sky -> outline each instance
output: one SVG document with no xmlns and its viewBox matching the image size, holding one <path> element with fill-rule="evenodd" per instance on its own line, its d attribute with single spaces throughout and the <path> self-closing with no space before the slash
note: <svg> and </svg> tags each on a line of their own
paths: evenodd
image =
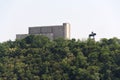
<svg viewBox="0 0 120 80">
<path fill-rule="evenodd" d="M 28 34 L 28 27 L 37 26 L 42 26 L 57 25 L 61 25 L 64 23 L 70 23 L 71 25 L 71 40 L 72 38 L 79 39 L 87 39 L 89 34 L 93 31 L 94 32 L 98 35 L 95 36 L 96 40 L 100 40 L 102 38 L 111 38 L 115 37 L 120 38 L 120 0 L 0 0 L 0 42 L 9 41 L 7 40 L 12 40 L 14 41 L 16 37 L 16 34 Z"/>
</svg>

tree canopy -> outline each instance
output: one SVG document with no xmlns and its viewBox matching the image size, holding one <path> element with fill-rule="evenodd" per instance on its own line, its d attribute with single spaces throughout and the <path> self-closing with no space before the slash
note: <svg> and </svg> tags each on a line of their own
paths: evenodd
<svg viewBox="0 0 120 80">
<path fill-rule="evenodd" d="M 104 38 L 99 41 L 96 41 L 92 39 L 90 39 L 83 41 L 74 39 L 68 40 L 63 39 L 61 38 L 53 40 L 51 40 L 48 38 L 44 36 L 40 35 L 36 36 L 32 35 L 21 40 L 9 41 L 5 41 L 7 42 L 0 43 L 0 80 L 120 80 L 120 39 L 116 38 L 114 38 L 108 39 Z"/>
</svg>

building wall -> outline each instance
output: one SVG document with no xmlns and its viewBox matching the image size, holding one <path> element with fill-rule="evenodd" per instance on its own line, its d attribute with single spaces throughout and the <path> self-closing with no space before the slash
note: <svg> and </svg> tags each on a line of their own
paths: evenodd
<svg viewBox="0 0 120 80">
<path fill-rule="evenodd" d="M 52 33 L 52 27 L 48 27 L 44 26 L 45 27 L 41 27 L 37 26 L 39 27 L 29 27 L 29 34 L 35 34 L 48 33 Z"/>
<path fill-rule="evenodd" d="M 58 27 L 54 26 L 53 28 L 53 32 L 54 36 L 53 35 L 54 39 L 63 37 L 64 39 L 64 27 L 62 26 L 56 26 Z"/>
<path fill-rule="evenodd" d="M 30 35 L 28 34 L 17 34 L 16 37 L 16 39 L 22 39 Z"/>
<path fill-rule="evenodd" d="M 23 39 L 30 35 L 33 35 L 31 34 L 17 34 L 16 37 L 16 39 Z M 36 35 L 43 35 L 47 37 L 51 40 L 53 40 L 53 33 L 48 33 L 50 34 L 46 33 L 43 33 L 45 34 L 33 34 Z"/>
<path fill-rule="evenodd" d="M 49 26 L 44 26 L 40 27 L 42 26 L 34 27 L 29 27 L 29 34 L 34 35 L 38 34 L 47 36 L 48 38 L 52 39 L 61 38 L 70 39 L 70 24 L 66 23 L 63 23 L 63 25 Z M 25 38 L 26 35 L 27 37 L 26 33 L 25 35 L 16 35 L 16 39 Z"/>
</svg>

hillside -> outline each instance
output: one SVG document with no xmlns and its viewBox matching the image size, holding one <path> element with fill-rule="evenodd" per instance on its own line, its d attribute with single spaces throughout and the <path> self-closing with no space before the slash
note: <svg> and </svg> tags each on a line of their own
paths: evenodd
<svg viewBox="0 0 120 80">
<path fill-rule="evenodd" d="M 31 36 L 25 38 L 25 39 L 13 41 L 9 41 L 1 43 L 0 44 L 0 80 L 120 80 L 120 39 L 115 38 L 109 39 L 102 39 L 99 41 L 95 41 L 90 39 L 83 41 L 78 40 L 74 39 L 69 40 L 65 40 L 61 38 L 57 39 L 53 41 L 49 40 L 47 37 L 43 36 L 35 36 L 31 35 Z"/>
</svg>

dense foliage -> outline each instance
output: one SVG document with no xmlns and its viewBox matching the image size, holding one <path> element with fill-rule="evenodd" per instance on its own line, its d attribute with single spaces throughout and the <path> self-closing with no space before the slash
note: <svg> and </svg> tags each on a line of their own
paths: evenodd
<svg viewBox="0 0 120 80">
<path fill-rule="evenodd" d="M 1 43 L 0 44 L 0 80 L 120 80 L 120 39 L 115 38 L 109 39 L 102 39 L 99 41 L 95 41 L 91 39 L 86 40 L 82 41 L 74 39 L 69 40 L 65 40 L 61 38 L 52 41 L 47 38 L 48 37 L 42 36 L 35 36 L 31 35 L 31 36 L 25 38 L 25 39 L 13 41 L 9 41 Z"/>
</svg>

